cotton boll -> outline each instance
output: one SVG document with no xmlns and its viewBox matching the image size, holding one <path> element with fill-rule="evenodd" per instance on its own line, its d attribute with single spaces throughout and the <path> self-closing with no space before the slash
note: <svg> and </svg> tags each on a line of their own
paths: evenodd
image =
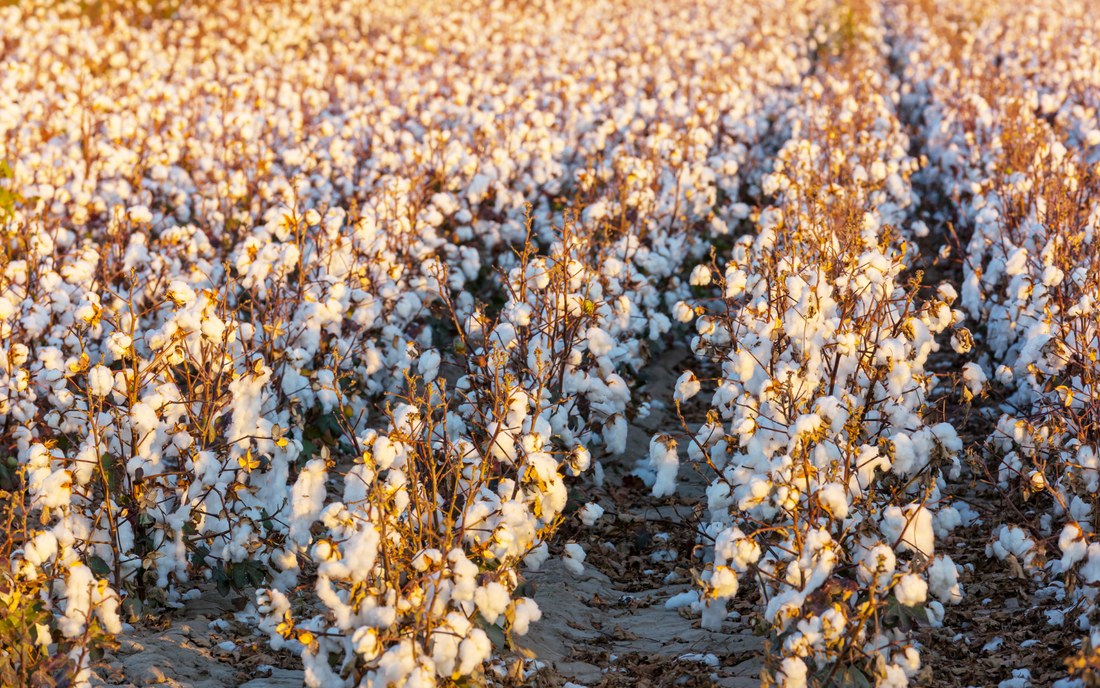
<svg viewBox="0 0 1100 688">
<path fill-rule="evenodd" d="M 587 503 L 578 511 L 578 515 L 584 525 L 589 527 L 593 526 L 598 519 L 604 514 L 604 509 L 596 503 Z"/>
<path fill-rule="evenodd" d="M 945 554 L 934 558 L 928 570 L 928 590 L 942 603 L 960 603 L 963 597 L 961 586 L 958 583 L 958 571 L 950 557 Z"/>
<path fill-rule="evenodd" d="M 114 379 L 112 371 L 101 365 L 96 365 L 88 371 L 88 391 L 93 395 L 101 398 L 110 393 L 114 386 Z"/>
<path fill-rule="evenodd" d="M 861 582 L 870 586 L 874 581 L 874 585 L 880 589 L 884 589 L 888 587 L 896 567 L 896 557 L 892 549 L 888 545 L 880 544 L 869 549 L 860 561 L 856 572 Z"/>
<path fill-rule="evenodd" d="M 694 397 L 701 389 L 701 385 L 692 371 L 685 371 L 677 381 L 674 394 L 674 399 L 682 403 Z"/>
<path fill-rule="evenodd" d="M 454 673 L 461 675 L 469 675 L 484 662 L 490 658 L 492 651 L 492 644 L 486 633 L 480 629 L 473 629 L 465 639 L 460 643 L 458 656 L 459 664 Z"/>
<path fill-rule="evenodd" d="M 935 512 L 933 519 L 933 526 L 935 535 L 942 538 L 947 536 L 952 530 L 962 524 L 962 517 L 958 509 L 952 506 L 943 506 Z"/>
<path fill-rule="evenodd" d="M 299 475 L 291 492 L 290 504 L 292 508 L 288 538 L 300 545 L 308 544 L 311 536 L 309 530 L 322 510 L 326 494 L 325 484 L 326 474 L 326 463 L 319 459 L 313 459 L 307 464 Z"/>
<path fill-rule="evenodd" d="M 474 601 L 482 615 L 490 624 L 495 623 L 498 617 L 505 612 L 511 600 L 506 588 L 497 582 L 493 581 L 477 589 L 474 594 Z"/>
<path fill-rule="evenodd" d="M 597 327 L 589 327 L 586 333 L 589 351 L 595 356 L 599 357 L 609 355 L 614 347 L 614 343 L 610 335 L 603 330 Z"/>
<path fill-rule="evenodd" d="M 807 668 L 803 660 L 798 657 L 786 657 L 781 661 L 777 678 L 778 683 L 781 688 L 805 688 L 807 685 Z"/>
<path fill-rule="evenodd" d="M 849 511 L 849 503 L 846 491 L 842 485 L 835 483 L 830 483 L 819 488 L 816 494 L 819 502 L 828 512 L 834 520 L 841 521 L 848 517 Z"/>
<path fill-rule="evenodd" d="M 48 473 L 45 477 L 39 480 L 33 479 L 30 487 L 38 505 L 50 509 L 56 509 L 69 505 L 72 495 L 72 474 L 69 470 L 60 469 Z"/>
<path fill-rule="evenodd" d="M 748 285 L 748 274 L 743 270 L 730 267 L 726 272 L 724 277 L 725 281 L 725 290 L 724 294 L 725 298 L 737 298 L 744 292 Z"/>
<path fill-rule="evenodd" d="M 622 414 L 616 413 L 606 420 L 603 427 L 603 437 L 607 450 L 612 454 L 621 454 L 625 451 L 627 438 L 628 426 L 626 419 Z"/>
<path fill-rule="evenodd" d="M 673 307 L 672 311 L 674 319 L 682 323 L 690 322 L 695 316 L 694 310 L 684 301 L 678 301 Z"/>
<path fill-rule="evenodd" d="M 693 286 L 706 286 L 710 284 L 711 280 L 711 272 L 708 266 L 700 264 L 695 267 L 692 272 L 690 278 L 690 284 Z"/>
<path fill-rule="evenodd" d="M 1088 548 L 1088 544 L 1083 532 L 1077 523 L 1072 522 L 1065 525 L 1059 539 L 1059 546 L 1063 554 L 1061 561 L 1062 571 L 1067 571 L 1076 563 L 1084 559 Z"/>
<path fill-rule="evenodd" d="M 153 219 L 153 214 L 146 206 L 141 205 L 131 207 L 127 212 L 127 215 L 131 222 L 138 224 L 149 224 Z"/>
<path fill-rule="evenodd" d="M 716 598 L 729 599 L 733 597 L 737 594 L 739 586 L 737 576 L 735 571 L 729 567 L 723 566 L 717 566 L 714 570 L 708 584 L 712 597 Z"/>
<path fill-rule="evenodd" d="M 512 625 L 513 632 L 520 636 L 524 636 L 528 633 L 530 623 L 535 622 L 541 619 L 542 613 L 535 601 L 528 598 L 523 598 L 515 601 L 513 609 L 514 611 Z"/>
<path fill-rule="evenodd" d="M 894 592 L 900 604 L 907 606 L 915 606 L 924 602 L 927 596 L 928 588 L 928 584 L 918 576 L 914 574 L 907 574 L 902 576 L 894 587 Z"/>
<path fill-rule="evenodd" d="M 945 616 L 945 609 L 939 601 L 933 600 L 925 606 L 926 616 L 931 626 L 935 628 L 941 628 L 943 620 Z"/>
<path fill-rule="evenodd" d="M 891 544 L 897 542 L 902 550 L 916 550 L 927 556 L 932 556 L 934 549 L 934 533 L 931 512 L 919 505 L 910 505 L 903 510 L 896 506 L 890 506 L 884 512 L 880 527 L 883 534 Z"/>
<path fill-rule="evenodd" d="M 964 364 L 962 371 L 962 377 L 967 389 L 972 395 L 976 396 L 980 394 L 984 388 L 988 379 L 985 373 L 979 364 L 971 362 Z"/>
<path fill-rule="evenodd" d="M 591 452 L 585 447 L 577 445 L 570 453 L 569 458 L 569 474 L 573 476 L 581 475 L 590 468 L 592 457 Z"/>
<path fill-rule="evenodd" d="M 45 530 L 37 532 L 29 544 L 25 547 L 24 556 L 24 560 L 34 566 L 38 567 L 56 555 L 58 550 L 58 541 L 52 531 Z"/>
<path fill-rule="evenodd" d="M 662 497 L 674 494 L 676 489 L 676 477 L 679 465 L 676 441 L 667 435 L 658 434 L 651 439 L 648 466 L 656 471 L 656 479 L 652 489 L 653 497 Z"/>
<path fill-rule="evenodd" d="M 952 347 L 956 353 L 961 354 L 967 353 L 973 348 L 974 344 L 973 337 L 968 329 L 964 328 L 959 328 L 954 331 L 951 340 Z"/>
<path fill-rule="evenodd" d="M 549 550 L 546 542 L 541 542 L 533 548 L 524 556 L 523 561 L 527 567 L 534 571 L 538 571 L 543 563 L 549 558 Z"/>
<path fill-rule="evenodd" d="M 568 570 L 575 575 L 579 576 L 583 574 L 584 570 L 583 562 L 587 556 L 581 546 L 575 543 L 570 543 L 565 545 L 562 557 L 563 563 Z"/>
<path fill-rule="evenodd" d="M 418 361 L 418 371 L 422 376 L 425 384 L 430 383 L 437 377 L 441 361 L 441 357 L 438 351 L 433 349 L 425 352 L 421 355 Z"/>
</svg>

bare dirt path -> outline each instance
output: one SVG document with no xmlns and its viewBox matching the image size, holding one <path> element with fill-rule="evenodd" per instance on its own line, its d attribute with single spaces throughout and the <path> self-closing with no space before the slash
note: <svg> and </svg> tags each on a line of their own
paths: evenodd
<svg viewBox="0 0 1100 688">
<path fill-rule="evenodd" d="M 521 644 L 550 666 L 556 678 L 587 686 L 710 685 L 745 687 L 758 685 L 760 643 L 747 624 L 748 602 L 739 603 L 746 616 L 733 612 L 719 633 L 703 630 L 697 613 L 665 606 L 668 599 L 692 589 L 689 567 L 702 568 L 702 548 L 696 548 L 695 523 L 704 513 L 706 480 L 688 465 L 681 465 L 676 496 L 656 500 L 631 472 L 638 460 L 647 456 L 650 439 L 657 431 L 679 436 L 683 430 L 673 408 L 656 407 L 648 417 L 632 422 L 626 452 L 615 460 L 604 459 L 606 478 L 602 489 L 593 489 L 587 496 L 605 508 L 606 514 L 592 529 L 578 528 L 571 534 L 588 552 L 584 574 L 575 577 L 556 559 L 548 560 L 541 571 L 524 574 L 536 587 L 535 597 L 544 615 Z M 657 400 L 671 399 L 673 386 L 684 368 L 696 365 L 687 349 L 674 348 L 657 356 L 645 369 L 647 380 L 636 393 Z M 686 459 L 686 438 L 680 441 L 681 460 Z M 699 425 L 688 421 L 692 431 Z"/>
</svg>

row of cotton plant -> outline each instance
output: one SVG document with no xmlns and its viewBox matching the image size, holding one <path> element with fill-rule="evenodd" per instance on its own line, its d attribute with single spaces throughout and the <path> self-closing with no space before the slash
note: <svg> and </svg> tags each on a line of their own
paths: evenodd
<svg viewBox="0 0 1100 688">
<path fill-rule="evenodd" d="M 1047 613 L 1050 624 L 1074 623 L 1082 632 L 1094 628 L 1100 544 L 1095 543 L 1098 451 L 1097 420 L 1098 336 L 1095 304 L 1100 295 L 1094 238 L 1100 221 L 1099 153 L 1094 80 L 1100 55 L 1095 44 L 1096 22 L 1084 6 L 1041 4 L 1001 8 L 969 32 L 954 56 L 941 14 L 913 12 L 902 42 L 907 78 L 912 85 L 911 104 L 921 112 L 931 167 L 948 189 L 943 207 L 959 226 L 963 278 L 960 305 L 974 333 L 954 341 L 956 351 L 974 359 L 964 365 L 966 398 L 980 394 L 992 384 L 1004 386 L 1003 404 L 990 415 L 996 426 L 985 443 L 990 482 L 1032 520 L 1010 518 L 995 533 L 987 554 L 1017 561 L 1031 576 L 1050 584 L 1045 590 L 1063 603 L 1063 610 Z M 1083 656 L 1100 643 L 1093 630 Z"/>
<path fill-rule="evenodd" d="M 716 473 L 707 491 L 715 560 L 701 576 L 700 606 L 705 627 L 719 629 L 742 578 L 758 584 L 771 646 L 765 669 L 783 687 L 874 679 L 876 685 L 905 686 L 921 667 L 919 644 L 911 634 L 917 623 L 942 624 L 945 604 L 962 600 L 956 567 L 948 556 L 936 553 L 935 541 L 961 522 L 960 512 L 944 500 L 944 477 L 958 477 L 961 442 L 951 424 L 926 425 L 921 408 L 937 382 L 924 366 L 938 346 L 935 337 L 960 318 L 942 298 L 946 286 L 930 300 L 918 299 L 919 279 L 902 274 L 918 254 L 910 239 L 928 232 L 914 214 L 919 202 L 909 180 L 920 164 L 908 155 L 909 141 L 892 105 L 900 86 L 876 52 L 884 27 L 874 20 L 859 30 L 845 61 L 824 59 L 792 117 L 792 134 L 763 185 L 775 200 L 759 214 L 755 234 L 742 237 L 730 253 L 696 269 L 694 284 L 717 284 L 712 295 L 685 305 L 684 319 L 694 321 L 698 335 L 691 344 L 701 364 L 719 367 L 709 420 L 688 441 L 688 455 Z M 677 390 L 678 404 L 701 391 L 695 373 L 684 373 Z M 655 437 L 653 455 L 665 454 L 665 446 Z"/>
<path fill-rule="evenodd" d="M 440 294 L 441 304 L 459 320 L 459 337 L 451 352 L 427 351 L 410 374 L 410 390 L 387 415 L 388 427 L 349 438 L 361 456 L 344 476 L 341 500 L 325 500 L 325 464 L 316 460 L 307 466 L 294 490 L 312 495 L 310 515 L 325 527 L 308 551 L 317 569 L 315 588 L 323 612 L 306 619 L 293 619 L 286 594 L 278 589 L 260 591 L 260 612 L 277 648 L 288 638 L 303 642 L 308 681 L 316 685 L 429 683 L 480 673 L 496 642 L 510 634 L 523 635 L 540 614 L 536 601 L 521 596 L 520 567 L 536 570 L 554 549 L 570 568 L 581 569 L 585 553 L 578 545 L 549 543 L 568 503 L 567 476 L 579 476 L 594 467 L 597 482 L 603 474 L 589 447 L 601 444 L 609 453 L 622 453 L 626 438 L 626 414 L 640 411 L 631 404 L 631 387 L 617 371 L 641 367 L 638 344 L 650 335 L 650 326 L 622 290 L 619 272 L 593 267 L 590 236 L 565 231 L 546 257 L 534 257 L 529 248 L 506 277 L 507 302 L 495 319 L 480 311 L 462 314 L 446 293 Z M 583 507 L 598 519 L 598 505 Z M 330 670 L 329 657 L 341 658 Z"/>
</svg>

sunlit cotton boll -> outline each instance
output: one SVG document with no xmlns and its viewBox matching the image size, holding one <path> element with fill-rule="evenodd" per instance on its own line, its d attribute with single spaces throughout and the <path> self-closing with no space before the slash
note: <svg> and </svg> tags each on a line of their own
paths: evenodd
<svg viewBox="0 0 1100 688">
<path fill-rule="evenodd" d="M 698 394 L 701 389 L 701 384 L 697 379 L 694 373 L 690 371 L 685 371 L 677 381 L 674 394 L 674 400 L 681 402 L 685 402 Z"/>
<path fill-rule="evenodd" d="M 153 214 L 146 206 L 142 205 L 130 207 L 127 213 L 127 217 L 133 222 L 137 224 L 149 224 L 153 219 Z"/>
<path fill-rule="evenodd" d="M 900 578 L 894 588 L 895 593 L 899 602 L 906 606 L 915 606 L 924 602 L 927 596 L 928 588 L 927 583 L 918 576 L 914 574 L 906 574 Z"/>
<path fill-rule="evenodd" d="M 98 365 L 91 368 L 88 372 L 87 383 L 88 391 L 93 395 L 101 398 L 110 393 L 114 386 L 114 379 L 112 371 L 102 365 Z"/>
<path fill-rule="evenodd" d="M 710 284 L 712 277 L 710 268 L 705 265 L 697 265 L 693 270 L 690 277 L 690 282 L 692 286 L 706 286 Z"/>
</svg>

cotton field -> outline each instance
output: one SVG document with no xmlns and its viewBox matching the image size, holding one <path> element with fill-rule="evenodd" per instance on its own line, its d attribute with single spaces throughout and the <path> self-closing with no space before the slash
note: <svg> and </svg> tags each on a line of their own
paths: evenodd
<svg viewBox="0 0 1100 688">
<path fill-rule="evenodd" d="M 1100 685 L 1100 125 L 1100 15 L 1089 0 L 448 0 L 80 1 L 0 2 L 0 669 L 2 686 L 104 686 L 380 688 L 451 686 L 1087 687 Z"/>
</svg>

